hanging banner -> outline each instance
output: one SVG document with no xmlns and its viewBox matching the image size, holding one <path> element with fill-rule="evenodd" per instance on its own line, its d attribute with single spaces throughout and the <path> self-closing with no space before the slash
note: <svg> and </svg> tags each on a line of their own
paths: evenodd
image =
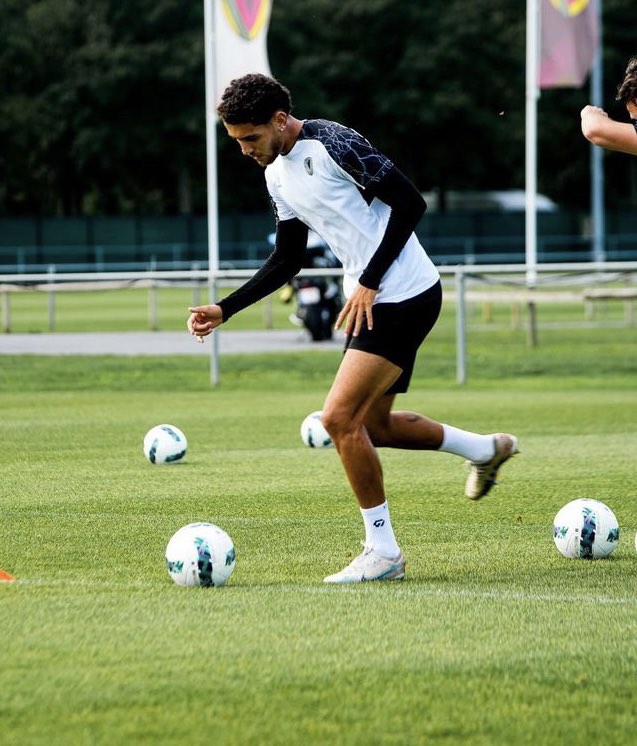
<svg viewBox="0 0 637 746">
<path fill-rule="evenodd" d="M 267 51 L 267 37 L 271 12 L 272 0 L 213 0 L 215 8 L 215 26 L 216 38 L 215 61 L 216 95 L 217 101 L 231 80 L 249 73 L 259 73 L 271 75 Z"/>
<path fill-rule="evenodd" d="M 540 59 L 539 88 L 564 87 L 582 87 L 592 68 L 599 42 L 599 31 L 595 4 L 596 0 L 542 0 L 541 8 Z"/>
</svg>

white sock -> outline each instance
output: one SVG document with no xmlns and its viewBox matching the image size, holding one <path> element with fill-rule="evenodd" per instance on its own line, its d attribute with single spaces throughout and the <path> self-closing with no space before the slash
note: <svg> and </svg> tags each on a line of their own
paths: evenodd
<svg viewBox="0 0 637 746">
<path fill-rule="evenodd" d="M 493 435 L 483 435 L 465 431 L 443 423 L 443 442 L 439 449 L 441 451 L 454 454 L 462 457 L 474 462 L 483 463 L 490 460 L 495 455 L 495 447 Z"/>
<path fill-rule="evenodd" d="M 400 556 L 400 549 L 397 543 L 393 530 L 390 519 L 387 501 L 373 508 L 367 509 L 360 508 L 365 527 L 366 535 L 365 544 L 366 548 L 373 548 L 376 552 L 384 557 L 392 559 Z"/>
</svg>

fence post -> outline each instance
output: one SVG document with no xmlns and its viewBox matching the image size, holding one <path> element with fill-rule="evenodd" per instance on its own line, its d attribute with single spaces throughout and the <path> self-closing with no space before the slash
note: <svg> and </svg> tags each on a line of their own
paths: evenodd
<svg viewBox="0 0 637 746">
<path fill-rule="evenodd" d="M 3 333 L 10 333 L 11 329 L 11 312 L 10 293 L 7 289 L 2 294 L 3 323 Z"/>
<path fill-rule="evenodd" d="M 210 344 L 211 342 L 210 353 L 211 357 L 210 362 L 210 380 L 212 385 L 216 387 L 220 385 L 220 363 L 219 358 L 220 354 L 219 345 L 219 338 L 221 330 L 220 328 L 210 335 Z M 211 304 L 216 304 L 218 297 L 218 281 L 216 272 L 213 268 L 210 272 L 209 296 Z"/>
<path fill-rule="evenodd" d="M 192 305 L 197 306 L 201 305 L 201 284 L 199 278 L 195 278 L 193 282 L 193 286 Z M 202 268 L 199 262 L 193 262 L 191 265 L 191 270 L 198 271 Z"/>
<path fill-rule="evenodd" d="M 527 346 L 534 348 L 538 346 L 537 312 L 537 305 L 534 299 L 532 297 L 528 302 L 527 306 L 528 312 Z"/>
<path fill-rule="evenodd" d="M 456 300 L 456 379 L 458 384 L 463 385 L 467 382 L 466 356 L 466 318 L 465 295 L 466 280 L 463 265 L 458 265 L 455 270 Z"/>
<path fill-rule="evenodd" d="M 152 278 L 150 278 L 149 283 L 148 311 L 149 315 L 149 327 L 151 331 L 158 331 L 158 311 L 157 282 Z M 149 269 L 152 273 L 156 268 L 156 263 L 154 257 L 152 257 Z"/>
<path fill-rule="evenodd" d="M 55 272 L 55 265 L 49 265 L 48 270 L 48 328 L 51 333 L 55 330 L 55 282 L 54 278 Z"/>
<path fill-rule="evenodd" d="M 272 294 L 264 298 L 263 307 L 263 313 L 264 329 L 273 329 L 273 305 Z"/>
</svg>

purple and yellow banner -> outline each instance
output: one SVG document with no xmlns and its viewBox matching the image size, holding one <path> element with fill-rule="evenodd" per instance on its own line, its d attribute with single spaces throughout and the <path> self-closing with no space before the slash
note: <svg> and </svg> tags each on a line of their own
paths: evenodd
<svg viewBox="0 0 637 746">
<path fill-rule="evenodd" d="M 540 60 L 539 83 L 540 88 L 562 87 L 582 87 L 592 68 L 599 42 L 599 34 L 595 0 L 542 0 L 540 26 Z"/>
<path fill-rule="evenodd" d="M 267 36 L 273 0 L 210 0 L 215 6 L 216 51 L 215 56 L 217 99 L 231 80 L 249 73 L 260 73 L 271 75 L 267 51 Z"/>
<path fill-rule="evenodd" d="M 225 16 L 233 30 L 242 38 L 249 41 L 257 37 L 269 19 L 271 8 L 271 4 L 270 0 L 221 0 Z"/>
</svg>

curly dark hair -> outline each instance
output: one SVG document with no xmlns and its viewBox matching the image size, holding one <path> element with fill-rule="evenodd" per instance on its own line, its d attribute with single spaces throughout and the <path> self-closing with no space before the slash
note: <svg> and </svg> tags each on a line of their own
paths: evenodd
<svg viewBox="0 0 637 746">
<path fill-rule="evenodd" d="M 292 102 L 289 90 L 274 78 L 261 74 L 252 73 L 231 81 L 223 93 L 216 111 L 222 120 L 229 124 L 247 124 L 260 125 L 268 123 L 276 111 L 283 111 L 288 115 L 292 108 Z"/>
<path fill-rule="evenodd" d="M 626 69 L 623 82 L 619 85 L 616 100 L 626 103 L 637 103 L 637 55 L 629 60 Z"/>
</svg>

